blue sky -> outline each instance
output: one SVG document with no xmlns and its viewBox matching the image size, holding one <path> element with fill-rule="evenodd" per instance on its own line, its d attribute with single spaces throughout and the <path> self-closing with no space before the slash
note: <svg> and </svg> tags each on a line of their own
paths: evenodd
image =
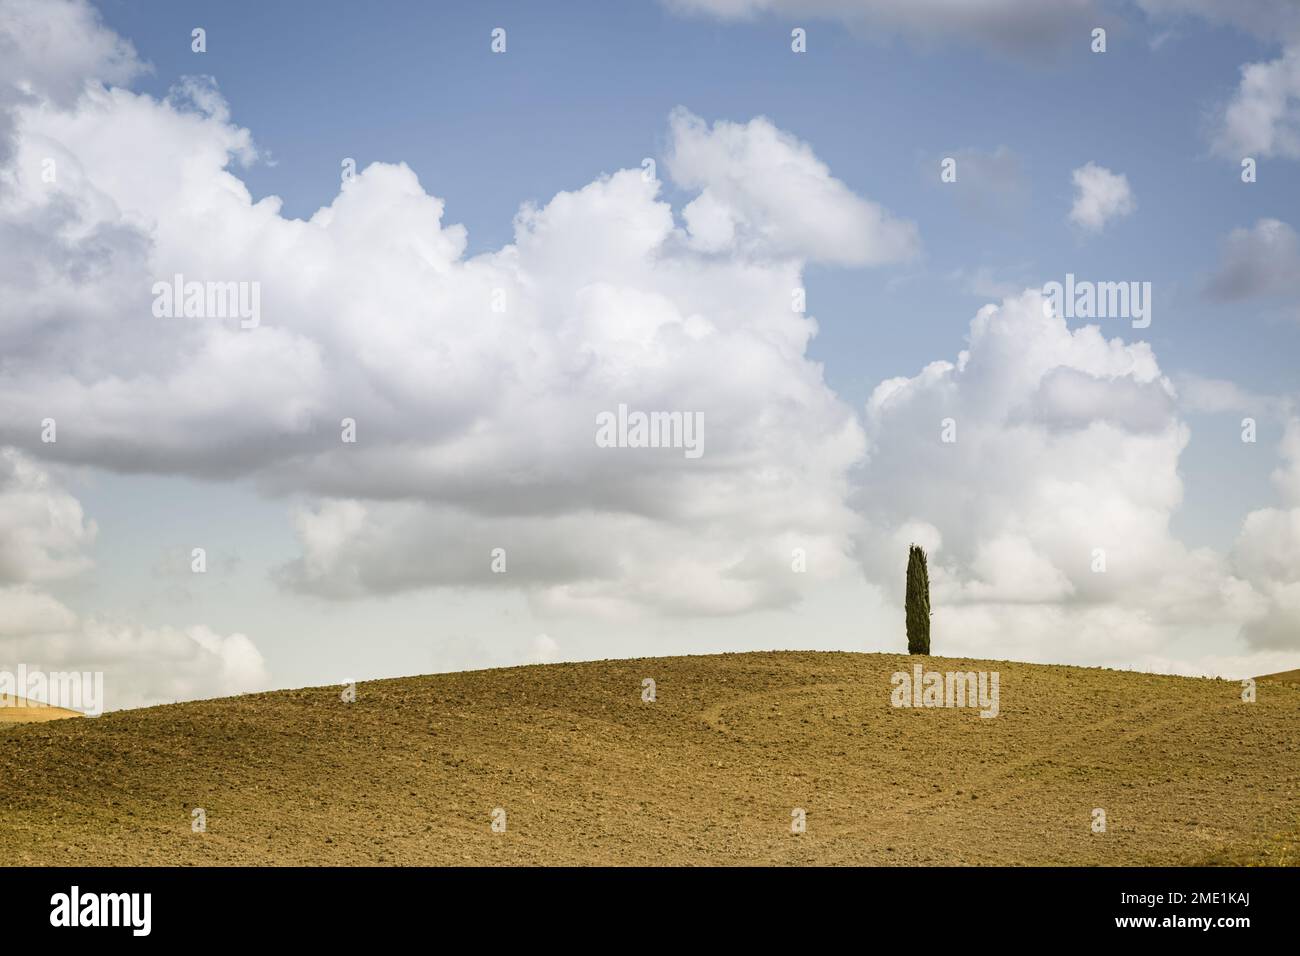
<svg viewBox="0 0 1300 956">
<path fill-rule="evenodd" d="M 441 437 L 418 450 L 396 438 L 376 472 L 408 475 L 398 495 L 324 460 L 294 472 L 302 462 L 264 453 L 267 438 L 233 423 L 250 414 L 240 397 L 291 394 L 263 382 L 281 349 L 243 357 L 229 396 L 191 414 L 160 409 L 127 351 L 143 364 L 157 340 L 125 339 L 122 353 L 91 372 L 50 359 L 44 332 L 14 313 L 10 347 L 23 357 L 0 390 L 61 373 L 119 383 L 141 426 L 128 440 L 119 421 L 84 426 L 98 448 L 42 448 L 15 425 L 0 441 L 49 471 L 98 529 L 83 542 L 93 570 L 29 574 L 8 583 L 39 590 L 87 621 L 145 634 L 201 624 L 219 635 L 247 634 L 277 686 L 522 660 L 808 645 L 883 650 L 896 644 L 890 575 L 871 558 L 895 534 L 941 532 L 953 598 L 969 635 L 1040 631 L 1046 617 L 1083 635 L 1111 630 L 1125 612 L 1149 629 L 1131 654 L 1089 637 L 1006 648 L 970 635 L 960 651 L 1191 671 L 1242 669 L 1300 648 L 1275 636 L 1289 626 L 1288 584 L 1300 569 L 1239 540 L 1248 514 L 1287 524 L 1289 465 L 1278 445 L 1294 426 L 1295 358 L 1300 353 L 1295 284 L 1274 275 L 1263 293 L 1220 302 L 1207 293 L 1233 232 L 1270 220 L 1297 226 L 1297 155 L 1284 142 L 1258 153 L 1258 182 L 1242 183 L 1237 156 L 1216 145 L 1245 66 L 1289 56 L 1298 35 L 1284 4 L 1208 18 L 1200 1 L 1079 2 L 1077 20 L 1053 30 L 1053 45 L 990 43 L 977 14 L 966 30 L 922 15 L 904 25 L 873 0 L 824 4 L 827 16 L 806 19 L 776 2 L 748 16 L 715 15 L 728 4 L 696 0 L 681 3 L 384 3 L 375 9 L 322 1 L 314 4 L 98 2 L 99 24 L 82 4 L 55 4 L 87 51 L 70 69 L 142 96 L 157 126 L 107 160 L 88 161 L 94 136 L 26 114 L 15 99 L 19 165 L 54 143 L 84 166 L 87 185 L 60 187 L 92 206 L 91 194 L 111 195 L 122 216 L 114 228 L 141 230 L 141 275 L 237 267 L 208 254 L 225 237 L 260 228 L 257 207 L 196 213 L 204 192 L 191 181 L 165 202 L 137 196 L 111 166 L 138 160 L 155 170 L 183 168 L 187 152 L 215 183 L 221 170 L 208 167 L 198 140 L 227 143 L 227 167 L 254 201 L 279 196 L 270 238 L 246 268 L 309 300 L 322 280 L 284 219 L 308 220 L 340 198 L 340 161 L 407 165 L 426 194 L 445 201 L 442 226 L 460 223 L 468 243 L 446 270 L 514 243 L 520 208 L 654 160 L 678 231 L 694 233 L 683 212 L 701 190 L 665 173 L 684 134 L 669 121 L 684 106 L 721 143 L 730 123 L 757 143 L 760 116 L 811 151 L 852 194 L 916 225 L 921 253 L 864 265 L 818 250 L 797 257 L 817 333 L 782 372 L 792 382 L 824 369 L 825 394 L 748 384 L 751 408 L 808 401 L 807 421 L 795 433 L 829 435 L 845 413 L 857 419 L 865 451 L 850 462 L 827 441 L 786 460 L 738 466 L 731 489 L 788 467 L 794 490 L 809 473 L 818 516 L 789 534 L 836 538 L 818 522 L 847 507 L 864 525 L 836 540 L 829 551 L 857 570 L 820 579 L 791 599 L 778 584 L 728 598 L 726 582 L 765 548 L 701 506 L 721 584 L 688 613 L 666 596 L 673 534 L 691 532 L 667 519 L 643 533 L 665 552 L 605 558 L 622 569 L 642 561 L 651 585 L 597 575 L 494 591 L 433 571 L 428 579 L 391 572 L 408 559 L 399 530 L 427 519 L 431 537 L 469 520 L 469 538 L 515 511 L 502 492 L 469 503 L 459 489 L 419 485 L 422 468 L 441 472 L 452 448 Z M 1169 576 L 1230 596 L 1216 627 L 1182 641 L 1178 613 L 1189 601 L 1104 593 L 1076 577 L 1040 513 L 969 522 L 934 518 L 953 497 L 971 493 L 970 514 L 994 510 L 980 456 L 953 466 L 952 484 L 905 495 L 882 454 L 924 423 L 868 413 L 876 387 L 969 348 L 976 310 L 1072 273 L 1085 280 L 1151 282 L 1154 318 L 1140 331 L 1122 317 L 1096 320 L 1103 337 L 1147 344 L 1171 386 L 1152 412 L 1171 436 L 1185 429 L 1182 452 L 1156 453 L 1148 424 L 1133 425 L 1132 444 L 1099 439 L 1097 456 L 1116 455 L 1116 474 L 1080 475 L 1079 484 L 1128 490 L 1098 508 L 1118 537 L 1153 535 L 1146 560 L 1168 562 Z M 546 520 L 564 521 L 620 498 L 620 481 L 595 471 L 579 508 L 569 483 L 572 458 L 494 464 L 534 510 L 568 501 Z M 1080 340 L 1061 364 L 1106 383 L 1080 401 L 1103 432 L 1147 393 L 1138 351 L 1107 360 L 1121 363 L 1099 373 L 1095 350 Z M 1070 222 L 1074 171 L 1091 162 L 1124 177 L 1136 207 L 1090 232 Z M 334 332 L 315 327 L 310 316 L 282 326 L 327 355 L 323 381 L 346 398 L 354 377 L 343 342 L 365 343 L 359 303 Z M 212 77 L 230 119 L 208 114 L 190 142 L 168 124 L 161 104 L 186 77 Z M 988 397 L 959 375 L 932 387 L 918 377 L 907 387 L 917 409 Z M 360 503 L 373 552 L 340 559 L 337 542 L 319 544 Z M 1026 577 L 1042 572 L 1043 589 L 1010 595 L 988 568 L 994 554 L 1023 557 Z M 647 354 L 629 360 L 648 396 L 694 395 Z M 146 67 L 132 78 L 94 61 L 108 32 L 128 41 Z M 778 270 L 776 261 L 742 248 L 700 253 L 699 269 L 720 261 Z M 218 432 L 244 467 L 213 467 L 194 436 Z M 558 271 L 581 274 L 601 249 L 557 243 Z M 375 185 L 374 203 L 394 202 L 392 235 L 421 235 L 415 213 Z M 1048 427 L 1028 440 L 1057 462 L 1080 451 Z M 175 576 L 195 540 L 218 568 L 199 579 Z M 152 683 L 141 699 L 209 692 L 202 682 Z M 156 378 L 184 378 L 202 353 L 176 351 Z M 248 129 L 260 156 L 241 164 L 229 130 Z M 1051 471 L 1026 487 L 1047 502 L 1066 472 Z M 1236 388 L 1219 404 L 1195 398 L 1212 379 Z M 609 510 L 619 520 L 643 512 L 643 491 Z M 1089 26 L 1108 27 L 1106 53 L 1089 52 Z M 555 344 L 564 322 L 540 322 L 539 343 Z M 958 182 L 941 183 L 938 164 L 959 156 Z M 1241 418 L 1258 418 L 1259 442 L 1240 441 Z M 337 302 L 358 303 L 366 289 L 339 285 Z M 792 53 L 789 31 L 807 29 L 807 53 Z M 1004 439 L 1023 426 L 1021 410 L 998 424 Z M 507 29 L 507 53 L 488 48 L 493 28 Z M 326 387 L 310 414 L 336 415 Z M 49 103 L 84 118 L 92 101 Z M 190 30 L 206 29 L 207 52 L 190 50 Z M 285 583 L 321 561 L 321 580 Z M 1131 490 L 1147 468 L 1159 494 Z M 215 230 L 192 247 L 170 235 Z M 429 343 L 387 341 L 396 356 Z M 466 376 L 466 395 L 479 396 L 485 379 Z M 42 414 L 35 398 L 13 418 Z M 701 366 L 723 371 L 734 352 Z M 402 517 L 396 509 L 415 501 L 424 510 Z M 491 434 L 492 410 L 473 419 Z M 548 385 L 525 391 L 543 405 Z M 20 0 L 5 15 L 32 16 Z"/>
</svg>

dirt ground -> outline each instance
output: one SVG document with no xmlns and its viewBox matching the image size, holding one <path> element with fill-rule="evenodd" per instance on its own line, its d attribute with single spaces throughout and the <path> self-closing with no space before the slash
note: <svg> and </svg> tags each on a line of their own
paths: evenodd
<svg viewBox="0 0 1300 956">
<path fill-rule="evenodd" d="M 1067 667 L 925 658 L 927 669 L 999 671 L 1000 716 L 983 720 L 974 709 L 891 707 L 891 676 L 919 659 L 893 655 L 791 652 L 547 665 L 361 683 L 354 703 L 343 702 L 338 686 L 285 691 L 0 728 L 0 853 L 9 864 L 1074 864 L 1295 863 L 1300 819 L 1300 684 L 1259 681 L 1257 702 L 1243 703 L 1240 683 Z M 805 811 L 806 832 L 791 832 L 796 809 Z M 645 678 L 655 681 L 656 701 L 641 700 Z M 206 813 L 206 833 L 193 830 L 195 807 Z M 493 832 L 493 811 L 504 809 L 505 832 Z M 1105 832 L 1094 832 L 1094 809 L 1105 810 Z"/>
</svg>

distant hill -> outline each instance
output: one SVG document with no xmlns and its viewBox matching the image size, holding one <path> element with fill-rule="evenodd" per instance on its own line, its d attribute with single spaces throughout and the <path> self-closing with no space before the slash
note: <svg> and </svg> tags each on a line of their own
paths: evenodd
<svg viewBox="0 0 1300 956">
<path fill-rule="evenodd" d="M 18 696 L 0 693 L 0 724 L 11 723 L 26 723 L 65 719 L 85 716 L 80 712 L 30 701 Z"/>
<path fill-rule="evenodd" d="M 8 864 L 1061 864 L 1082 865 L 1294 862 L 1300 792 L 1300 686 L 1261 682 L 1256 703 L 1244 703 L 1238 682 L 1070 667 L 873 654 L 782 652 L 557 664 L 365 682 L 347 704 L 336 687 L 300 689 L 110 713 L 95 719 L 13 726 L 0 733 L 0 850 Z M 985 720 L 970 708 L 893 708 L 891 676 L 920 662 L 933 671 L 998 671 L 999 716 Z M 194 807 L 205 810 L 206 832 L 193 833 Z M 504 808 L 506 832 L 492 832 L 492 813 Z M 655 702 L 642 701 L 644 679 L 655 681 Z M 791 833 L 799 808 L 805 812 L 806 833 Z M 1105 812 L 1105 833 L 1094 832 L 1095 808 Z"/>
<path fill-rule="evenodd" d="M 1300 684 L 1300 669 L 1260 676 L 1257 680 L 1296 684 Z"/>
</svg>

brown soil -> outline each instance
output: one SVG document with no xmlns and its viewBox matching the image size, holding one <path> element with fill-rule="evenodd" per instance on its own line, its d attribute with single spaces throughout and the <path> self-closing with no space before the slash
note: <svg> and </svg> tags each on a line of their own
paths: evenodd
<svg viewBox="0 0 1300 956">
<path fill-rule="evenodd" d="M 1287 683 L 1300 685 L 1300 669 L 1265 675 L 1257 679 L 1260 681 Z"/>
<path fill-rule="evenodd" d="M 989 720 L 970 709 L 896 709 L 890 706 L 891 674 L 916 662 L 906 656 L 800 652 L 745 654 L 547 665 L 360 683 L 354 704 L 342 701 L 339 687 L 302 689 L 112 713 L 99 718 L 8 727 L 0 732 L 0 852 L 9 864 L 1145 864 L 1294 862 L 1300 789 L 1300 685 L 1261 682 L 1256 703 L 1242 702 L 1240 683 L 1068 667 L 926 658 L 929 670 L 998 670 L 1001 714 Z M 791 833 L 793 809 L 806 810 L 806 833 Z M 192 832 L 192 808 L 206 810 L 206 833 Z M 643 677 L 656 681 L 657 701 L 641 701 Z M 1105 809 L 1106 833 L 1092 832 L 1093 808 Z M 506 809 L 506 832 L 492 832 L 493 809 Z"/>
</svg>

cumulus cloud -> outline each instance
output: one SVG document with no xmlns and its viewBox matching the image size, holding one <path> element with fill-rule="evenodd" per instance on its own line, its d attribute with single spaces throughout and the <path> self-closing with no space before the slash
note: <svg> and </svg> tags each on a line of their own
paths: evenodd
<svg viewBox="0 0 1300 956">
<path fill-rule="evenodd" d="M 130 43 L 105 28 L 93 6 L 73 0 L 4 0 L 4 17 L 0 17 L 0 83 L 7 88 L 18 87 L 29 94 L 67 105 L 77 98 L 86 82 L 120 83 L 128 81 L 143 69 Z"/>
<path fill-rule="evenodd" d="M 1131 214 L 1137 208 L 1127 177 L 1090 162 L 1072 171 L 1072 180 L 1075 191 L 1074 201 L 1068 217 L 1071 222 L 1088 232 L 1099 233 L 1111 221 Z"/>
<path fill-rule="evenodd" d="M 295 519 L 303 555 L 277 571 L 281 583 L 295 590 L 327 598 L 344 599 L 370 594 L 393 594 L 434 584 L 488 590 L 525 589 L 542 609 L 560 612 L 579 610 L 613 617 L 631 612 L 692 615 L 721 615 L 790 604 L 799 599 L 801 579 L 832 577 L 851 569 L 847 536 L 856 519 L 847 508 L 823 496 L 804 505 L 797 499 L 760 498 L 748 496 L 714 511 L 708 520 L 693 524 L 684 516 L 601 513 L 593 510 L 561 515 L 480 515 L 417 503 L 332 501 L 298 511 Z M 790 573 L 794 550 L 801 549 L 811 570 L 804 576 Z"/>
<path fill-rule="evenodd" d="M 105 28 L 93 6 L 76 0 L 4 0 L 0 8 L 0 86 L 7 96 L 22 95 L 37 99 L 48 98 L 66 107 L 79 96 L 86 82 L 125 83 L 144 69 L 131 44 Z"/>
<path fill-rule="evenodd" d="M 23 663 L 29 670 L 95 672 L 104 673 L 104 709 L 114 709 L 229 695 L 268 689 L 271 681 L 260 652 L 245 634 L 221 635 L 202 625 L 183 627 L 147 627 L 80 616 L 50 597 L 29 590 L 0 588 L 0 606 L 24 615 L 9 619 L 0 630 L 0 666 L 10 670 Z"/>
<path fill-rule="evenodd" d="M 39 102 L 46 99 L 65 106 L 76 100 L 87 82 L 126 82 L 144 69 L 131 45 L 103 27 L 96 11 L 87 3 L 71 0 L 0 0 L 0 194 L 8 187 L 4 166 L 14 151 L 14 119 L 5 106 L 16 101 Z"/>
<path fill-rule="evenodd" d="M 1251 646 L 1267 649 L 1295 649 L 1300 643 L 1300 419 L 1293 417 L 1288 420 L 1282 442 L 1282 465 L 1274 472 L 1273 479 L 1281 497 L 1283 507 L 1254 510 L 1246 518 L 1232 553 L 1234 565 L 1266 598 L 1267 606 L 1263 614 L 1245 623 L 1242 634 Z"/>
<path fill-rule="evenodd" d="M 1240 227 L 1233 230 L 1226 239 L 1218 268 L 1207 284 L 1207 292 L 1213 298 L 1227 303 L 1261 297 L 1300 296 L 1300 242 L 1295 231 L 1290 225 L 1275 219 L 1260 219 L 1250 228 Z"/>
<path fill-rule="evenodd" d="M 89 568 L 92 563 L 85 551 L 94 541 L 97 531 L 95 523 L 85 518 L 79 500 L 52 484 L 48 474 L 12 448 L 0 448 L 0 583 L 36 582 L 72 576 Z"/>
<path fill-rule="evenodd" d="M 906 4 L 884 0 L 690 0 L 664 0 L 669 8 L 684 13 L 703 14 L 727 20 L 749 19 L 764 14 L 838 20 L 868 31 L 896 34 L 925 43 L 954 41 L 973 44 L 991 51 L 1024 59 L 1042 59 L 1086 34 L 1104 12 L 1095 0 L 1060 0 L 1051 4 L 1034 0 L 967 0 L 955 3 L 950 0 L 912 0 Z"/>
<path fill-rule="evenodd" d="M 488 551 L 499 546 L 511 554 L 509 580 L 547 602 L 603 608 L 652 605 L 671 612 L 726 613 L 798 599 L 790 553 L 825 555 L 800 582 L 847 566 L 852 515 L 845 501 L 849 470 L 862 453 L 861 427 L 805 354 L 817 324 L 793 306 L 806 263 L 878 264 L 908 258 L 920 248 L 916 227 L 848 189 L 803 143 L 764 120 L 708 124 L 682 109 L 671 114 L 664 166 L 693 199 L 676 212 L 640 169 L 618 171 L 519 211 L 512 244 L 467 259 L 465 228 L 443 222 L 443 206 L 404 164 L 371 164 L 307 221 L 284 219 L 274 196 L 255 203 L 231 166 L 258 156 L 249 132 L 234 125 L 212 82 L 190 79 L 163 100 L 89 82 L 71 105 L 32 95 L 9 104 L 17 138 L 0 224 L 24 253 L 0 274 L 1 442 L 46 459 L 119 470 L 225 478 L 252 476 L 268 493 L 310 496 L 297 520 L 303 555 L 277 573 L 286 588 L 344 598 L 431 586 L 501 586 L 488 569 Z M 703 416 L 704 456 L 690 460 L 674 449 L 600 448 L 594 441 L 596 415 L 621 406 Z M 175 277 L 260 284 L 261 322 L 243 329 L 238 318 L 158 318 L 152 288 Z M 35 424 L 49 416 L 61 424 L 58 444 L 37 442 Z M 50 184 L 39 175 L 47 156 L 55 156 L 60 175 Z M 341 441 L 344 418 L 356 422 L 356 442 Z"/>
<path fill-rule="evenodd" d="M 887 380 L 875 389 L 865 409 L 870 450 L 858 501 L 869 523 L 868 537 L 894 546 L 862 548 L 866 572 L 897 600 L 903 583 L 896 556 L 912 540 L 930 547 L 936 626 L 953 652 L 1121 665 L 1179 659 L 1187 671 L 1199 667 L 1179 646 L 1195 637 L 1230 643 L 1240 631 L 1276 614 L 1291 624 L 1290 651 L 1300 649 L 1286 596 L 1259 570 L 1208 549 L 1188 549 L 1169 530 L 1184 493 L 1177 463 L 1191 433 L 1177 413 L 1176 392 L 1146 343 L 1107 339 L 1097 325 L 1071 329 L 1062 318 L 1043 315 L 1041 293 L 1031 291 L 980 310 L 970 325 L 969 347 L 953 361 L 936 361 L 912 377 Z M 1294 578 L 1299 567 L 1285 546 L 1270 546 L 1276 574 Z M 1271 514 L 1256 520 L 1276 533 L 1283 525 Z"/>
<path fill-rule="evenodd" d="M 1211 378 L 1186 373 L 1176 377 L 1179 407 L 1187 411 L 1213 414 L 1226 412 L 1275 411 L 1278 402 L 1271 397 L 1255 394 L 1230 380 Z"/>
<path fill-rule="evenodd" d="M 0 618 L 0 647 L 4 647 L 7 640 L 37 637 L 43 639 L 48 636 L 72 631 L 77 625 L 77 615 L 54 598 L 30 585 L 0 585 L 0 605 L 5 613 Z"/>
<path fill-rule="evenodd" d="M 680 108 L 670 117 L 671 147 L 666 158 L 672 178 L 683 187 L 700 192 L 682 211 L 693 246 L 705 252 L 740 251 L 750 255 L 817 260 L 848 265 L 868 265 L 904 261 L 919 252 L 919 238 L 915 224 L 893 218 L 877 204 L 858 197 L 819 161 L 808 146 L 759 117 L 744 125 L 722 121 L 711 126 Z"/>
<path fill-rule="evenodd" d="M 1214 145 L 1217 152 L 1231 159 L 1271 157 L 1300 159 L 1300 45 L 1289 46 L 1277 59 L 1243 65 L 1238 89 L 1224 108 L 1215 134 Z"/>
</svg>

